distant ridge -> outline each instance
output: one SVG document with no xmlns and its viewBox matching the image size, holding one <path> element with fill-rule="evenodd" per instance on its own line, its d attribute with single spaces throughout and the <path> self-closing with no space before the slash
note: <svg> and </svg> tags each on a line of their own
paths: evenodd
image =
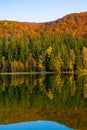
<svg viewBox="0 0 87 130">
<path fill-rule="evenodd" d="M 87 12 L 83 12 L 79 13 L 76 13 L 68 15 L 67 15 L 64 17 L 60 19 L 54 21 L 41 23 L 37 23 L 23 22 L 11 21 L 3 20 L 5 21 L 0 21 L 0 37 L 6 36 L 4 37 L 11 37 L 9 36 L 14 35 L 14 37 L 18 37 L 19 38 L 23 36 L 25 34 L 27 36 L 39 36 L 42 32 L 46 32 L 50 34 L 63 34 L 67 33 L 65 34 L 75 35 L 83 37 L 87 37 Z"/>
</svg>

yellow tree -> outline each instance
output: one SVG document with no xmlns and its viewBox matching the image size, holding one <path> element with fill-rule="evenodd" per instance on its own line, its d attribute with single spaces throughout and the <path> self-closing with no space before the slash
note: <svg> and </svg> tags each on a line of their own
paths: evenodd
<svg viewBox="0 0 87 130">
<path fill-rule="evenodd" d="M 84 69 L 87 69 L 87 47 L 83 47 L 83 61 Z"/>
</svg>

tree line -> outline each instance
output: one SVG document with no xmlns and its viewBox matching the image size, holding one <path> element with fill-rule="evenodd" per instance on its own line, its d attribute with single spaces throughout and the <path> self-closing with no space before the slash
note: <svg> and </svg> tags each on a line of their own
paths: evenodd
<svg viewBox="0 0 87 130">
<path fill-rule="evenodd" d="M 50 71 L 54 72 L 69 71 L 79 71 L 83 69 L 87 69 L 87 39 L 84 39 L 80 37 L 72 36 L 64 34 L 62 35 L 55 34 L 53 35 L 43 32 L 42 34 L 41 32 L 41 36 L 35 37 L 31 37 L 24 35 L 23 37 L 19 38 L 13 37 L 15 36 L 5 37 L 0 37 L 0 72 L 22 72 L 41 71 Z"/>
</svg>

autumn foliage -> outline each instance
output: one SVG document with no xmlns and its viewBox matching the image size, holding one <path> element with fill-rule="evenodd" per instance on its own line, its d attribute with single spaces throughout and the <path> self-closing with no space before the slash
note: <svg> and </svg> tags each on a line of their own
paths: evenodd
<svg viewBox="0 0 87 130">
<path fill-rule="evenodd" d="M 83 12 L 85 13 L 77 13 L 69 15 L 66 16 L 62 18 L 55 21 L 43 23 L 32 23 L 24 22 L 8 21 L 0 21 L 0 36 L 3 36 L 8 37 L 13 35 L 15 37 L 19 38 L 24 36 L 25 35 L 27 36 L 25 37 L 34 36 L 38 36 L 44 31 L 50 34 L 66 34 L 64 33 L 69 34 L 76 35 L 86 37 L 87 35 L 87 12 Z"/>
<path fill-rule="evenodd" d="M 43 70 L 48 71 L 54 71 L 58 72 L 63 71 L 74 71 L 78 70 L 80 71 L 83 69 L 87 69 L 87 12 L 83 12 L 85 13 L 81 13 L 68 15 L 62 18 L 55 21 L 43 23 L 29 23 L 25 22 L 7 21 L 0 21 L 0 72 L 19 72 L 28 71 L 26 72 L 35 71 L 39 71 Z"/>
</svg>

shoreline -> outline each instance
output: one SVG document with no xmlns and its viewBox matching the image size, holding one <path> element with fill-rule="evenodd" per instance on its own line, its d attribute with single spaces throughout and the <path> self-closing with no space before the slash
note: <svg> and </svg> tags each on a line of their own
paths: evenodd
<svg viewBox="0 0 87 130">
<path fill-rule="evenodd" d="M 35 75 L 40 74 L 40 75 L 51 74 L 57 74 L 57 72 L 4 72 L 0 73 L 0 75 L 29 75 L 27 74 L 31 75 Z"/>
<path fill-rule="evenodd" d="M 46 71 L 35 72 L 31 71 L 33 72 L 1 72 L 0 75 L 29 75 L 27 74 L 31 75 L 35 75 L 40 74 L 40 75 L 53 74 L 75 74 L 82 75 L 80 74 L 84 75 L 85 74 L 86 75 L 87 74 L 87 70 L 83 70 L 79 73 L 77 73 L 73 71 L 67 72 L 69 71 L 65 72 L 67 71 L 59 72 L 44 72 Z"/>
</svg>

